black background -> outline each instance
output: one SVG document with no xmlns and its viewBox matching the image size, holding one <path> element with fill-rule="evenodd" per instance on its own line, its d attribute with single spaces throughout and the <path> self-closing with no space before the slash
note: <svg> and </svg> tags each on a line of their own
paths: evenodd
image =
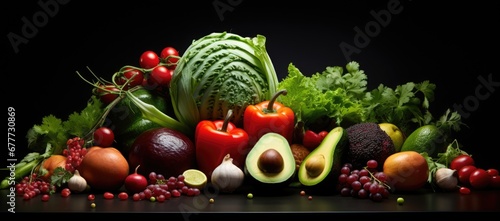
<svg viewBox="0 0 500 221">
<path fill-rule="evenodd" d="M 356 36 L 355 27 L 364 30 L 368 25 L 378 24 L 369 38 L 369 42 L 349 58 L 358 62 L 367 75 L 370 90 L 382 83 L 389 86 L 428 80 L 436 84 L 435 99 L 431 104 L 431 112 L 439 117 L 446 109 L 476 98 L 476 88 L 481 85 L 477 77 L 487 78 L 490 74 L 493 81 L 499 82 L 497 54 L 499 48 L 498 21 L 498 7 L 492 3 L 459 1 L 448 4 L 436 5 L 419 1 L 303 1 L 282 3 L 267 1 L 228 1 L 224 0 L 196 1 L 120 1 L 112 4 L 94 1 L 70 1 L 57 7 L 51 6 L 53 16 L 48 15 L 37 1 L 12 1 L 2 4 L 2 74 L 4 81 L 1 91 L 6 99 L 6 107 L 14 107 L 16 116 L 16 150 L 19 160 L 27 153 L 25 136 L 28 129 L 35 124 L 40 124 L 43 117 L 52 114 L 64 120 L 71 112 L 83 110 L 91 93 L 92 87 L 79 78 L 75 71 L 88 75 L 87 66 L 100 76 L 107 79 L 123 65 L 138 65 L 139 57 L 146 50 L 160 51 L 166 46 L 173 46 L 182 53 L 193 41 L 213 32 L 226 31 L 249 37 L 261 34 L 267 37 L 266 47 L 280 79 L 287 74 L 288 63 L 293 63 L 306 75 L 322 71 L 328 66 L 343 66 L 348 62 L 339 45 L 343 42 L 355 46 Z M 489 97 L 480 100 L 463 120 L 469 127 L 461 130 L 457 137 L 464 150 L 473 155 L 478 166 L 486 168 L 500 168 L 499 161 L 498 129 L 499 119 L 496 108 L 500 92 L 497 85 L 491 92 L 481 88 L 480 93 L 489 93 Z M 48 16 L 28 39 L 26 44 L 19 44 L 17 54 L 8 38 L 9 32 L 23 36 L 24 17 L 31 21 L 42 13 Z M 389 4 L 400 4 L 398 13 L 385 17 L 388 25 L 382 26 L 370 12 L 388 12 Z M 7 150 L 3 149 L 2 156 L 6 156 Z M 43 0 L 52 3 L 57 0 Z"/>
</svg>

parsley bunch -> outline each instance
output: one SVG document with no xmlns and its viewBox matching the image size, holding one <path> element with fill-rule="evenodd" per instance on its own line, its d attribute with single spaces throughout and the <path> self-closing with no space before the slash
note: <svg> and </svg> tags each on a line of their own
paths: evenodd
<svg viewBox="0 0 500 221">
<path fill-rule="evenodd" d="M 287 88 L 288 96 L 280 96 L 279 101 L 294 110 L 296 117 L 296 125 L 301 125 L 306 128 L 319 131 L 339 126 L 347 127 L 356 123 L 367 122 L 381 123 L 386 122 L 396 124 L 404 133 L 409 134 L 417 127 L 428 124 L 434 124 L 446 133 L 452 130 L 458 131 L 462 125 L 459 113 L 448 111 L 437 120 L 429 111 L 430 104 L 434 99 L 434 92 L 436 85 L 427 81 L 418 83 L 410 82 L 392 88 L 382 84 L 370 91 L 367 87 L 368 77 L 364 71 L 359 68 L 359 63 L 351 60 L 345 67 L 337 66 L 328 67 L 322 72 L 313 74 L 309 77 L 302 74 L 299 69 L 291 63 L 288 68 L 288 75 L 278 84 L 278 90 Z"/>
</svg>

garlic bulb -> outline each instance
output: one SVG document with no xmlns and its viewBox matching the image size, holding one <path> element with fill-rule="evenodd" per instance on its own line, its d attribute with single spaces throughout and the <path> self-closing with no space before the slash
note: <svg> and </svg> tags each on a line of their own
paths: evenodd
<svg viewBox="0 0 500 221">
<path fill-rule="evenodd" d="M 227 154 L 220 165 L 216 167 L 212 173 L 211 178 L 211 183 L 222 192 L 232 192 L 242 185 L 244 178 L 244 174 L 242 170 L 237 166 L 233 164 L 233 159 Z"/>
<path fill-rule="evenodd" d="M 449 190 L 454 190 L 457 188 L 458 184 L 458 179 L 456 175 L 456 170 L 455 170 L 448 168 L 440 168 L 438 169 L 437 169 L 434 175 L 435 177 L 435 181 L 438 187 L 444 190 L 451 191 Z"/>
<path fill-rule="evenodd" d="M 67 183 L 70 190 L 77 192 L 81 192 L 85 191 L 87 187 L 87 183 L 85 179 L 81 176 L 80 175 L 78 170 L 75 170 L 73 176 L 69 179 Z"/>
</svg>

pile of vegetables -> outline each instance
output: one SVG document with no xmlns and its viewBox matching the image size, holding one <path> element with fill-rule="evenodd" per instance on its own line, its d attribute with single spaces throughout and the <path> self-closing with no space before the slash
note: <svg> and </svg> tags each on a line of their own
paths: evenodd
<svg viewBox="0 0 500 221">
<path fill-rule="evenodd" d="M 357 62 L 349 62 L 346 66 L 346 73 L 341 66 L 327 67 L 325 71 L 308 76 L 303 75 L 292 63 L 288 68 L 288 76 L 279 82 L 272 63 L 265 46 L 266 38 L 260 34 L 253 38 L 243 37 L 230 33 L 223 32 L 210 34 L 194 41 L 186 50 L 183 56 L 179 57 L 171 48 L 160 56 L 148 51 L 141 58 L 140 67 L 126 65 L 116 73 L 111 81 L 106 81 L 96 76 L 97 82 L 86 81 L 96 87 L 84 110 L 71 114 L 65 122 L 51 114 L 43 118 L 41 124 L 34 125 L 27 134 L 29 154 L 16 167 L 16 178 L 20 179 L 34 170 L 35 166 L 52 155 L 62 154 L 69 138 L 80 137 L 85 140 L 87 148 L 93 145 L 92 134 L 98 128 L 109 124 L 108 120 L 113 119 L 117 136 L 116 141 L 125 145 L 119 150 L 125 153 L 130 142 L 143 131 L 157 127 L 163 127 L 179 131 L 193 139 L 197 124 L 203 120 L 223 120 L 228 112 L 231 111 L 231 122 L 242 128 L 244 113 L 248 106 L 271 100 L 274 94 L 279 91 L 286 91 L 287 95 L 279 96 L 275 102 L 292 110 L 295 131 L 293 139 L 300 139 L 306 129 L 317 131 L 328 131 L 337 126 L 347 127 L 353 124 L 363 122 L 389 122 L 399 126 L 404 131 L 408 133 L 417 126 L 433 123 L 448 131 L 461 129 L 460 115 L 448 111 L 437 121 L 428 110 L 429 104 L 434 98 L 435 85 L 427 81 L 416 83 L 411 82 L 392 88 L 382 85 L 372 90 L 367 89 L 367 76 Z M 8 184 L 6 177 L 0 188 L 6 188 Z M 158 105 L 166 100 L 166 106 Z M 63 183 L 68 179 L 56 179 Z M 59 177 L 69 178 L 64 174 Z M 165 79 L 159 80 L 162 75 Z"/>
<path fill-rule="evenodd" d="M 100 126 L 112 126 L 117 138 L 118 146 L 123 145 L 120 150 L 125 154 L 132 139 L 145 130 L 157 127 L 165 127 L 179 131 L 193 138 L 196 124 L 202 120 L 212 120 L 223 119 L 229 109 L 234 111 L 231 121 L 241 125 L 243 112 L 247 106 L 269 99 L 275 93 L 278 81 L 273 65 L 265 47 L 265 37 L 261 35 L 251 38 L 223 32 L 213 33 L 193 42 L 181 58 L 173 47 L 166 47 L 159 56 L 151 51 L 145 51 L 140 60 L 140 67 L 126 65 L 113 75 L 111 80 L 102 79 L 90 71 L 95 78 L 95 82 L 89 81 L 77 72 L 82 79 L 95 87 L 86 108 L 70 115 L 66 121 L 51 115 L 44 117 L 41 123 L 33 126 L 27 133 L 28 149 L 32 151 L 16 167 L 16 179 L 20 179 L 34 171 L 35 167 L 52 155 L 61 155 L 69 138 L 78 137 L 85 139 L 87 148 L 93 145 L 92 134 Z M 9 187 L 8 176 L 2 182 L 1 189 Z M 164 106 L 158 104 L 165 103 L 157 97 L 163 95 L 168 103 Z M 67 179 L 57 179 L 65 183 Z M 174 113 L 167 113 L 170 108 Z M 67 176 L 61 173 L 61 177 Z"/>
</svg>

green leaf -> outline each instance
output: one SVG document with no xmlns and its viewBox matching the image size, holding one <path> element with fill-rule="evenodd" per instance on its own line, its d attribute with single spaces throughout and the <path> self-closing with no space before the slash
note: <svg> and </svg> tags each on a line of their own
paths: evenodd
<svg viewBox="0 0 500 221">
<path fill-rule="evenodd" d="M 51 184 L 52 184 L 59 187 L 68 182 L 68 181 L 73 175 L 73 174 L 61 167 L 56 167 L 58 168 L 55 168 L 53 173 L 50 178 Z"/>
</svg>

